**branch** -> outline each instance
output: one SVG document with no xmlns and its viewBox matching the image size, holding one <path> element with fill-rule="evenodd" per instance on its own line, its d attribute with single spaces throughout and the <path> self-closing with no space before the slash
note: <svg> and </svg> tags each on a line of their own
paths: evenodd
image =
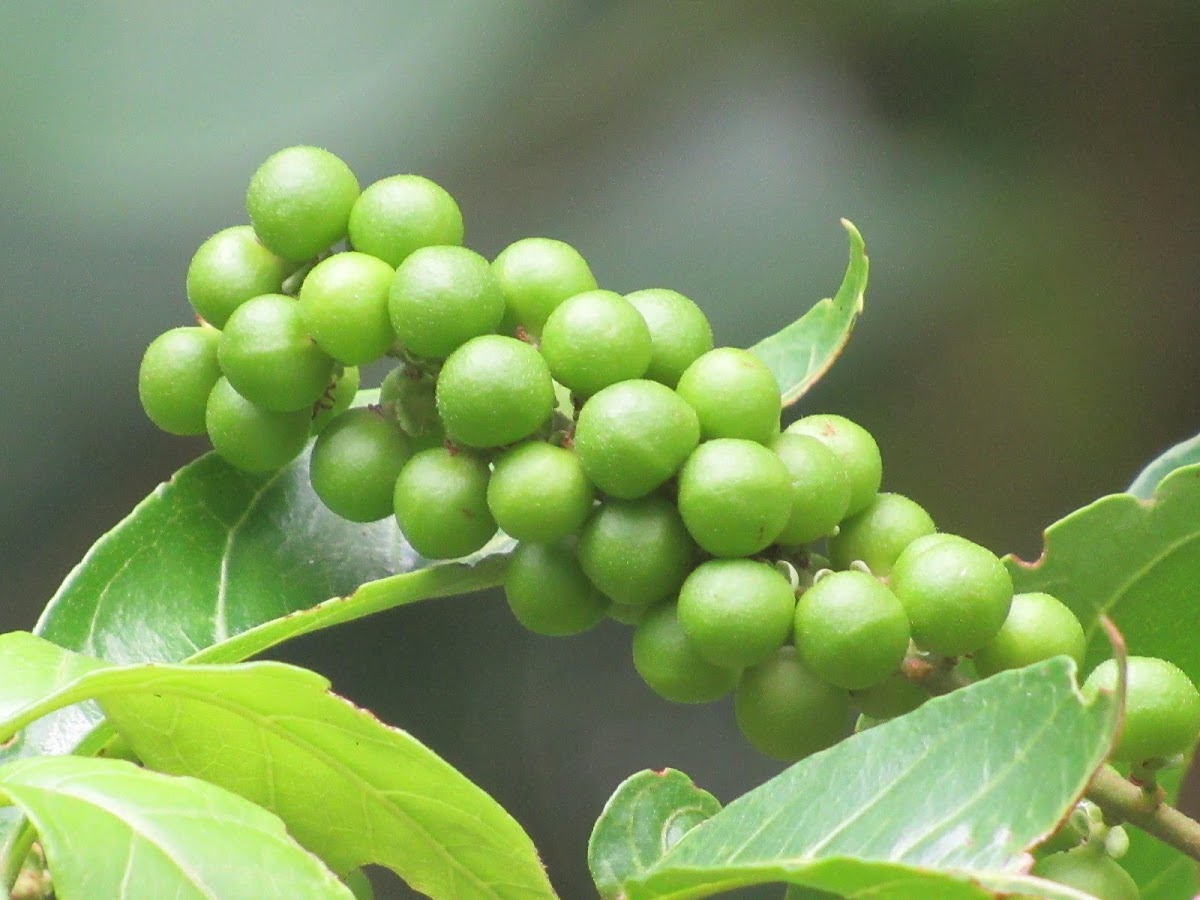
<svg viewBox="0 0 1200 900">
<path fill-rule="evenodd" d="M 1112 767 L 1104 766 L 1094 775 L 1085 796 L 1099 806 L 1109 824 L 1130 823 L 1195 860 L 1200 861 L 1200 823 L 1123 778 Z"/>
</svg>

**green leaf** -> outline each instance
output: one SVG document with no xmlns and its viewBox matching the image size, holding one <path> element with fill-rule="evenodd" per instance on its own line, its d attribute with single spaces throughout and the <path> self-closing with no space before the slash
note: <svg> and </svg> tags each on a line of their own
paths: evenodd
<svg viewBox="0 0 1200 900">
<path fill-rule="evenodd" d="M 371 863 L 388 866 L 415 889 L 436 897 L 554 898 L 533 844 L 519 825 L 488 795 L 410 735 L 390 727 L 328 691 L 328 680 L 303 669 L 271 661 L 236 665 L 138 665 L 98 668 L 62 685 L 52 696 L 35 696 L 0 725 L 0 739 L 49 710 L 85 699 L 94 699 L 137 756 L 153 769 L 177 775 L 194 775 L 228 789 L 277 814 L 300 843 L 342 874 Z M 0 661 L 23 654 L 38 638 L 20 633 L 0 636 Z"/>
<path fill-rule="evenodd" d="M 785 881 L 835 893 L 891 897 L 985 898 L 1003 892 L 1049 897 L 1085 896 L 1021 874 L 1030 861 L 1024 852 L 1050 833 L 1083 791 L 1108 751 L 1116 719 L 1116 707 L 1108 696 L 1087 704 L 1075 687 L 1073 662 L 1061 657 L 1024 669 L 1006 672 L 927 703 L 914 712 L 851 737 L 834 748 L 812 756 L 729 805 L 685 835 L 655 866 L 623 884 L 627 900 L 700 897 L 750 884 Z"/>
<path fill-rule="evenodd" d="M 834 298 L 821 300 L 796 321 L 754 345 L 750 350 L 765 362 L 779 381 L 785 406 L 794 403 L 820 379 L 841 354 L 863 309 L 868 277 L 868 260 L 863 239 L 853 224 L 844 218 L 841 223 L 849 234 L 850 256 L 844 279 Z"/>
<path fill-rule="evenodd" d="M 353 898 L 352 893 L 328 869 L 291 839 L 279 818 L 229 792 L 202 781 L 147 772 L 128 762 L 67 757 L 31 757 L 0 766 L 0 801 L 15 804 L 35 825 L 52 873 L 56 895 L 63 898 L 167 897 L 206 900 L 217 897 L 296 898 Z"/>
<path fill-rule="evenodd" d="M 1147 500 L 1152 498 L 1156 489 L 1165 477 L 1176 469 L 1200 463 L 1200 434 L 1173 446 L 1147 465 L 1138 475 L 1128 489 L 1128 493 L 1140 499 Z"/>
<path fill-rule="evenodd" d="M 1098 622 L 1102 613 L 1111 618 L 1124 636 L 1129 654 L 1164 657 L 1182 668 L 1194 681 L 1200 680 L 1200 646 L 1193 627 L 1196 605 L 1196 585 L 1200 583 L 1200 465 L 1174 470 L 1160 485 L 1152 500 L 1142 501 L 1129 494 L 1109 495 L 1073 513 L 1046 529 L 1043 556 L 1032 564 L 1010 557 L 1006 561 L 1017 591 L 1045 591 L 1061 599 L 1079 617 L 1089 641 L 1087 663 L 1089 668 L 1109 655 L 1108 642 Z"/>
<path fill-rule="evenodd" d="M 660 772 L 645 771 L 633 775 L 619 786 L 606 805 L 592 832 L 588 848 L 589 869 L 601 895 L 606 900 L 618 899 L 623 883 L 645 873 L 692 828 L 719 812 L 720 804 L 711 794 L 696 787 L 688 775 L 673 769 L 667 769 Z"/>
</svg>

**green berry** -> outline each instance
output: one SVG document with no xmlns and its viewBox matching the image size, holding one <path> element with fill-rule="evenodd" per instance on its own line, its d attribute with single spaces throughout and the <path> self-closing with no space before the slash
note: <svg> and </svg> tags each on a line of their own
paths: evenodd
<svg viewBox="0 0 1200 900">
<path fill-rule="evenodd" d="M 486 448 L 503 446 L 529 437 L 550 418 L 555 402 L 552 379 L 544 360 L 532 346 L 516 339 L 498 335 L 485 335 L 468 341 L 452 353 L 443 366 L 437 380 L 436 405 L 447 434 L 454 441 L 471 447 Z"/>
<path fill-rule="evenodd" d="M 218 357 L 222 371 L 236 390 L 250 401 L 269 410 L 283 412 L 310 407 L 324 394 L 332 379 L 335 361 L 316 345 L 306 332 L 298 304 L 293 298 L 272 293 L 255 298 L 241 305 L 229 319 L 218 343 Z"/>
<path fill-rule="evenodd" d="M 743 673 L 735 693 L 735 713 L 738 726 L 748 741 L 764 755 L 788 762 L 795 761 L 836 744 L 846 735 L 850 711 L 848 693 L 824 682 L 806 668 L 791 647 L 784 647 L 768 659 Z"/>
<path fill-rule="evenodd" d="M 348 226 L 350 242 L 355 249 L 379 259 L 394 269 L 416 250 L 431 246 L 457 246 L 462 244 L 464 233 L 463 217 L 457 203 L 447 191 L 429 179 L 416 175 L 406 174 L 388 177 L 369 185 L 356 200 L 350 212 Z"/>
<path fill-rule="evenodd" d="M 573 635 L 591 628 L 604 618 L 609 601 L 588 581 L 579 564 L 572 546 L 563 542 L 543 543 L 519 543 L 510 559 L 505 576 L 504 590 L 510 607 L 519 622 L 532 632 L 553 636 Z"/>
<path fill-rule="evenodd" d="M 305 446 L 309 436 L 310 412 L 307 408 L 286 412 L 273 412 L 258 406 L 240 395 L 223 376 L 216 383 L 208 399 L 206 409 L 206 430 L 217 453 L 236 468 L 252 472 L 267 472 L 281 468 L 297 456 Z"/>
<path fill-rule="evenodd" d="M 178 327 L 159 335 L 146 349 L 139 369 L 138 382 L 139 397 L 147 415 L 156 426 L 169 433 L 184 436 L 199 435 L 205 432 L 205 411 L 209 395 L 221 374 L 217 358 L 217 349 L 220 332 L 210 327 Z"/>
<path fill-rule="evenodd" d="M 1132 656 L 1127 660 L 1127 683 L 1123 724 L 1111 757 L 1117 761 L 1137 763 L 1169 757 L 1190 750 L 1200 732 L 1200 694 L 1188 676 L 1172 663 L 1157 658 Z M 1110 659 L 1100 664 L 1089 676 L 1083 686 L 1084 696 L 1093 697 L 1100 691 L 1116 692 L 1118 671 L 1117 662 Z"/>
<path fill-rule="evenodd" d="M 677 592 L 694 564 L 696 549 L 672 503 L 662 497 L 647 497 L 635 500 L 609 500 L 600 505 L 585 524 L 580 533 L 578 551 L 580 562 L 589 579 L 607 596 L 618 604 L 643 608 L 671 597 Z"/>
<path fill-rule="evenodd" d="M 1136 883 L 1126 870 L 1100 847 L 1092 844 L 1084 844 L 1074 849 L 1048 856 L 1036 863 L 1031 871 L 1033 875 L 1076 889 L 1099 900 L 1137 900 L 1142 896 Z"/>
<path fill-rule="evenodd" d="M 358 367 L 344 367 L 340 373 L 335 372 L 334 379 L 323 395 L 313 404 L 310 432 L 314 435 L 319 434 L 331 421 L 349 408 L 358 392 L 360 384 L 360 373 Z"/>
<path fill-rule="evenodd" d="M 1045 593 L 1015 594 L 1007 617 L 997 634 L 973 654 L 974 665 L 979 675 L 985 678 L 1002 670 L 1020 668 L 1059 655 L 1071 656 L 1081 667 L 1086 647 L 1086 639 L 1081 625 L 1073 613 L 1055 597 Z"/>
<path fill-rule="evenodd" d="M 776 542 L 788 546 L 809 543 L 831 533 L 843 519 L 850 500 L 849 480 L 839 458 L 824 445 L 811 437 L 795 434 L 781 434 L 771 442 L 770 447 L 782 460 L 791 478 L 793 499 L 791 514 Z"/>
<path fill-rule="evenodd" d="M 309 146 L 295 146 L 279 151 L 267 158 L 252 176 L 246 198 L 246 207 L 256 235 L 264 245 L 286 261 L 301 262 L 312 258 L 346 236 L 350 211 L 360 193 L 359 185 L 352 171 L 341 159 L 326 150 Z"/>
<path fill-rule="evenodd" d="M 879 448 L 873 437 L 864 428 L 842 416 L 826 414 L 808 416 L 793 423 L 786 429 L 786 433 L 806 435 L 818 439 L 836 454 L 842 462 L 850 482 L 850 501 L 846 515 L 853 515 L 866 508 L 879 490 L 882 478 L 882 463 Z"/>
<path fill-rule="evenodd" d="M 390 289 L 389 309 L 393 330 L 403 345 L 415 355 L 437 359 L 444 358 L 472 338 L 495 332 L 504 311 L 504 300 L 487 260 L 472 250 L 454 245 L 419 248 L 406 258 L 397 269 Z"/>
<path fill-rule="evenodd" d="M 894 563 L 888 585 L 904 606 L 911 624 L 913 639 L 921 648 L 936 654 L 954 656 L 972 653 L 994 638 L 1008 614 L 1013 594 L 1011 578 L 1000 560 L 986 548 L 954 535 L 934 534 L 919 538 L 908 545 Z"/>
<path fill-rule="evenodd" d="M 677 387 L 679 394 L 696 412 L 700 422 L 702 439 L 723 438 L 738 438 L 766 444 L 778 434 L 781 408 L 781 392 L 777 380 L 766 364 L 749 351 L 730 347 L 722 347 L 710 351 L 697 358 L 680 376 Z"/>
<path fill-rule="evenodd" d="M 733 560 L 712 560 L 701 564 L 687 578 L 680 590 L 678 605 L 679 623 L 696 649 L 704 658 L 717 665 L 738 668 L 755 665 L 768 659 L 791 635 L 795 600 L 791 584 L 772 565 L 752 560 Z"/>
<path fill-rule="evenodd" d="M 852 691 L 851 696 L 854 705 L 865 715 L 881 720 L 893 718 L 910 712 L 924 703 L 930 695 L 900 672 L 894 672 L 879 682 L 864 689 Z"/>
<path fill-rule="evenodd" d="M 526 238 L 509 245 L 493 260 L 492 267 L 505 298 L 506 308 L 503 330 L 511 335 L 518 326 L 534 337 L 539 336 L 549 316 L 559 304 L 568 298 L 597 288 L 597 283 L 585 260 L 573 247 L 561 241 L 545 238 Z"/>
<path fill-rule="evenodd" d="M 488 490 L 488 506 L 501 529 L 521 541 L 551 542 L 563 538 L 579 529 L 592 511 L 595 493 L 580 464 L 576 454 L 566 449 L 541 442 L 528 442 L 508 450 L 495 464 Z"/>
<path fill-rule="evenodd" d="M 716 666 L 704 659 L 690 643 L 678 622 L 676 605 L 668 602 L 646 612 L 634 631 L 632 648 L 635 668 L 647 685 L 660 697 L 679 703 L 701 703 L 716 700 L 732 691 L 738 680 L 739 670 Z"/>
<path fill-rule="evenodd" d="M 853 561 L 862 561 L 877 576 L 887 575 L 900 554 L 913 540 L 936 532 L 934 522 L 922 507 L 907 497 L 894 493 L 878 493 L 866 508 L 845 520 L 828 543 L 829 556 L 835 568 L 848 568 Z"/>
<path fill-rule="evenodd" d="M 594 290 L 578 294 L 562 302 L 549 316 L 542 331 L 540 348 L 554 378 L 578 396 L 587 397 L 612 384 L 642 377 L 651 358 L 651 337 L 644 319 L 627 300 L 612 291 Z"/>
<path fill-rule="evenodd" d="M 633 380 L 612 385 L 600 391 L 585 402 L 578 416 L 574 438 L 575 447 L 586 474 L 599 489 L 614 497 L 629 499 L 647 495 L 673 476 L 696 447 L 699 439 L 699 426 L 695 413 L 675 392 L 655 381 Z"/>
<path fill-rule="evenodd" d="M 497 527 L 487 507 L 486 498 L 489 469 L 484 460 L 470 453 L 439 448 L 432 448 L 415 454 L 404 467 L 395 483 L 394 510 L 399 525 L 410 545 L 423 556 L 433 559 L 448 559 L 466 556 L 482 548 L 495 534 Z"/>
<path fill-rule="evenodd" d="M 395 339 L 388 311 L 388 299 L 394 271 L 388 264 L 364 253 L 347 252 L 337 254 L 317 264 L 306 276 L 298 297 L 300 310 L 307 332 L 326 353 L 346 365 L 363 365 L 374 361 L 386 353 Z"/>
<path fill-rule="evenodd" d="M 782 460 L 769 449 L 753 441 L 738 439 L 715 439 L 702 444 L 692 453 L 680 472 L 678 488 L 679 509 L 690 534 L 703 549 L 716 556 L 727 557 L 749 556 L 759 552 L 775 541 L 788 523 L 793 507 L 791 478 Z"/>
<path fill-rule="evenodd" d="M 879 683 L 898 669 L 907 652 L 910 636 L 909 623 L 899 599 L 873 576 L 858 571 L 830 573 L 818 580 L 799 597 L 794 616 L 794 638 L 800 658 L 817 676 L 835 686 L 853 690 L 863 689 Z"/>
<path fill-rule="evenodd" d="M 377 408 L 358 408 L 344 412 L 325 428 L 315 442 L 310 461 L 310 478 L 315 492 L 324 504 L 342 518 L 356 522 L 370 522 L 382 519 L 393 513 L 395 484 L 401 470 L 411 454 L 408 440 L 395 421 L 384 417 Z"/>
<path fill-rule="evenodd" d="M 624 297 L 637 309 L 647 324 L 651 338 L 651 359 L 644 377 L 674 388 L 685 370 L 702 355 L 713 349 L 713 336 L 711 326 L 706 316 L 692 300 L 673 290 L 658 288 L 650 288 L 628 294 Z"/>
<path fill-rule="evenodd" d="M 234 310 L 244 302 L 256 296 L 281 292 L 283 281 L 294 266 L 273 253 L 261 244 L 250 226 L 242 225 L 224 229 L 210 237 L 198 248 L 189 265 L 186 277 L 186 290 L 188 299 L 196 313 L 215 327 L 222 328 Z"/>
</svg>

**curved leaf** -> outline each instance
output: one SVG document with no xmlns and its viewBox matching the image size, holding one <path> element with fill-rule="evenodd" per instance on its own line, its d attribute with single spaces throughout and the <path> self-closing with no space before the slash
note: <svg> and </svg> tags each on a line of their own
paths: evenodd
<svg viewBox="0 0 1200 900">
<path fill-rule="evenodd" d="M 1075 688 L 1073 661 L 1060 657 L 1028 668 L 1003 673 L 929 702 L 910 714 L 868 730 L 803 761 L 728 806 L 686 834 L 654 867 L 623 885 L 628 899 L 699 897 L 749 884 L 784 881 L 841 894 L 868 893 L 873 897 L 984 898 L 996 891 L 1050 897 L 1083 896 L 1022 874 L 1031 862 L 1025 851 L 1050 833 L 1083 791 L 1108 752 L 1116 722 L 1116 706 L 1108 696 L 1087 704 Z"/>
<path fill-rule="evenodd" d="M 642 874 L 652 866 L 692 828 L 719 812 L 720 804 L 711 794 L 696 787 L 687 775 L 673 768 L 659 772 L 643 771 L 630 777 L 618 787 L 606 805 L 591 834 L 588 847 L 589 869 L 601 896 L 607 900 L 616 900 L 624 883 Z"/>
<path fill-rule="evenodd" d="M 67 757 L 32 757 L 0 766 L 0 798 L 18 806 L 36 826 L 53 878 L 58 897 L 165 897 L 206 900 L 217 897 L 298 898 L 352 900 L 354 894 L 321 863 L 292 840 L 277 817 L 234 794 L 193 778 L 176 778 L 144 770 L 128 762 Z"/>
<path fill-rule="evenodd" d="M 1160 485 L 1152 500 L 1144 502 L 1129 494 L 1109 495 L 1073 513 L 1046 529 L 1043 556 L 1032 564 L 1010 557 L 1006 561 L 1017 591 L 1045 591 L 1061 599 L 1078 616 L 1089 638 L 1087 665 L 1092 666 L 1108 656 L 1108 643 L 1097 622 L 1101 613 L 1110 617 L 1121 631 L 1130 654 L 1157 656 L 1173 661 L 1195 681 L 1200 680 L 1200 642 L 1195 641 L 1196 585 L 1200 583 L 1200 465 L 1174 470 Z"/>
<path fill-rule="evenodd" d="M 0 739 L 53 708 L 93 698 L 139 758 L 154 769 L 176 775 L 194 775 L 239 794 L 278 815 L 298 841 L 341 874 L 372 862 L 391 868 L 417 890 L 435 897 L 546 898 L 555 897 L 530 839 L 511 816 L 485 792 L 409 734 L 386 725 L 328 690 L 330 682 L 313 672 L 280 663 L 262 662 L 229 666 L 156 664 L 98 668 L 81 675 L 49 696 L 34 696 L 0 725 Z M 31 635 L 13 634 L 0 637 L 0 660 L 27 654 L 30 645 L 50 646 Z"/>
<path fill-rule="evenodd" d="M 1152 498 L 1156 489 L 1165 477 L 1176 469 L 1200 463 L 1200 434 L 1173 446 L 1147 465 L 1138 475 L 1126 492 L 1140 499 L 1147 500 Z"/>
<path fill-rule="evenodd" d="M 757 343 L 750 350 L 765 362 L 775 375 L 780 385 L 785 406 L 794 403 L 816 383 L 834 363 L 847 343 L 857 319 L 862 312 L 868 277 L 868 261 L 862 236 L 850 221 L 842 218 L 841 223 L 849 234 L 850 256 L 844 279 L 834 298 L 821 300 L 796 321 Z"/>
</svg>

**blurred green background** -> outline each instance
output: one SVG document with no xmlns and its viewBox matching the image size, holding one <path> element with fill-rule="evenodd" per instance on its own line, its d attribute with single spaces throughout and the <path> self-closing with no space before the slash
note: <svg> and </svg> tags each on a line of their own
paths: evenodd
<svg viewBox="0 0 1200 900">
<path fill-rule="evenodd" d="M 605 288 L 673 287 L 696 299 L 712 317 L 720 343 L 747 345 L 835 290 L 845 263 L 844 215 L 864 232 L 873 265 L 865 315 L 845 357 L 800 409 L 841 412 L 872 428 L 885 452 L 885 485 L 922 501 L 942 527 L 1032 558 L 1039 552 L 1041 527 L 1099 495 L 1123 488 L 1146 459 L 1200 428 L 1197 286 L 1200 275 L 1200 4 L 996 2 L 543 2 L 163 3 L 145 2 L 0 6 L 0 249 L 4 390 L 0 626 L 23 629 L 89 544 L 203 445 L 159 435 L 139 411 L 134 381 L 142 349 L 158 332 L 189 319 L 182 281 L 191 252 L 211 232 L 244 220 L 244 185 L 260 160 L 285 144 L 318 143 L 346 158 L 364 183 L 394 172 L 421 172 L 448 187 L 465 210 L 468 244 L 489 256 L 522 235 L 556 236 L 581 248 Z M 564 897 L 592 896 L 583 857 L 588 828 L 617 781 L 640 767 L 678 766 L 726 801 L 782 768 L 756 755 L 737 737 L 729 707 L 675 708 L 655 699 L 631 671 L 627 632 L 613 623 L 573 640 L 538 639 L 521 632 L 494 595 L 410 608 L 284 648 L 279 656 L 327 672 L 339 690 L 412 731 L 494 793 L 531 830 Z"/>
</svg>

